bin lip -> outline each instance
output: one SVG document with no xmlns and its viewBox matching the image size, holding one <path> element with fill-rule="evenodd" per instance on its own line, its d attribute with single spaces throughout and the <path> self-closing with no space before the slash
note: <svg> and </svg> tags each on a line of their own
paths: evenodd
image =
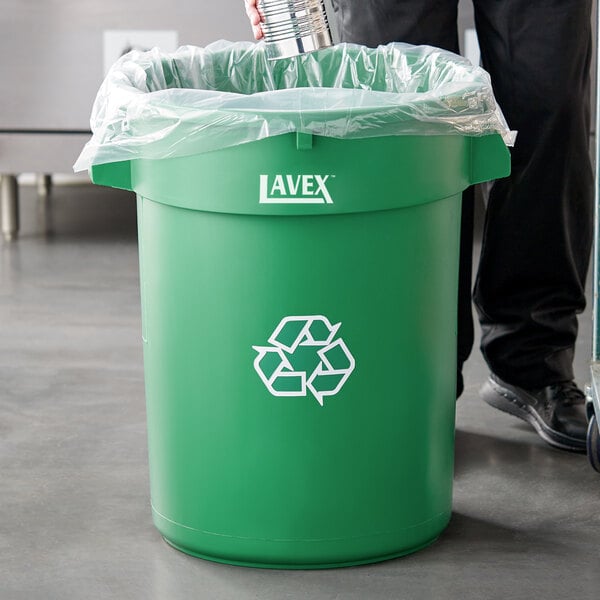
<svg viewBox="0 0 600 600">
<path fill-rule="evenodd" d="M 324 137 L 307 142 L 303 137 L 290 134 L 220 151 L 166 159 L 144 159 L 95 166 L 90 170 L 93 183 L 135 191 L 138 196 L 169 206 L 202 212 L 262 216 L 293 216 L 351 214 L 393 210 L 427 204 L 455 196 L 472 184 L 504 177 L 510 174 L 510 155 L 499 134 L 480 137 L 451 136 L 396 136 L 367 140 L 334 140 Z M 372 177 L 360 177 L 355 166 L 372 161 Z M 304 189 L 304 180 L 312 182 Z"/>
</svg>

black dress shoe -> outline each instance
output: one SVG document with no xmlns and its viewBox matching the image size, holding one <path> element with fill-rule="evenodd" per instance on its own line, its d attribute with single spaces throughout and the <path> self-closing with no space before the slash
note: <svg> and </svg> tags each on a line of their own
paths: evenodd
<svg viewBox="0 0 600 600">
<path fill-rule="evenodd" d="M 537 390 L 526 390 L 507 383 L 492 374 L 482 388 L 480 393 L 483 400 L 493 407 L 523 419 L 531 425 L 542 439 L 555 448 L 578 452 L 586 452 L 587 423 L 584 394 L 573 381 L 557 383 Z"/>
</svg>

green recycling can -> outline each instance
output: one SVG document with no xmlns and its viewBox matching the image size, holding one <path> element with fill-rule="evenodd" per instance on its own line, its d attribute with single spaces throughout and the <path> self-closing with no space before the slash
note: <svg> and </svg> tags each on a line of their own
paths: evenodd
<svg viewBox="0 0 600 600">
<path fill-rule="evenodd" d="M 457 294 L 461 192 L 470 184 L 508 175 L 510 167 L 509 154 L 500 136 L 399 136 L 346 140 L 300 134 L 287 134 L 208 153 L 161 160 L 143 159 L 93 166 L 93 182 L 137 192 L 145 373 L 152 508 L 155 525 L 169 544 L 193 556 L 231 564 L 283 568 L 325 568 L 374 562 L 417 551 L 434 541 L 449 522 L 452 500 L 456 362 Z"/>
</svg>

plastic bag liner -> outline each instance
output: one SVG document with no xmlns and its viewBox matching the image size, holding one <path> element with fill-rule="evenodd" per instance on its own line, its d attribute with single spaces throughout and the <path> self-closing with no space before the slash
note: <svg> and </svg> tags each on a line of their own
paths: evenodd
<svg viewBox="0 0 600 600">
<path fill-rule="evenodd" d="M 458 134 L 472 136 L 500 133 L 508 146 L 515 141 L 495 100 L 489 75 L 460 56 L 432 47 L 394 43 L 373 49 L 351 44 L 342 44 L 312 53 L 277 61 L 267 61 L 265 45 L 246 42 L 233 43 L 220 41 L 203 48 L 186 46 L 169 55 L 156 49 L 146 52 L 133 51 L 122 57 L 113 65 L 99 91 L 92 110 L 91 125 L 93 136 L 82 152 L 74 167 L 76 172 L 97 164 L 143 158 L 167 158 L 207 152 L 296 131 L 322 136 L 351 139 L 395 135 L 425 135 Z"/>
</svg>

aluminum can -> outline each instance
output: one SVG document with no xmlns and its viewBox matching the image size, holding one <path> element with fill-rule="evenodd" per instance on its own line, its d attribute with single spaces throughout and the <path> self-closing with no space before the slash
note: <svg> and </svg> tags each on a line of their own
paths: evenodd
<svg viewBox="0 0 600 600">
<path fill-rule="evenodd" d="M 331 46 L 333 43 L 326 10 L 324 0 L 259 0 L 258 7 L 265 21 L 261 25 L 267 47 L 267 55 L 270 60 L 274 60 L 291 57 Z"/>
</svg>

